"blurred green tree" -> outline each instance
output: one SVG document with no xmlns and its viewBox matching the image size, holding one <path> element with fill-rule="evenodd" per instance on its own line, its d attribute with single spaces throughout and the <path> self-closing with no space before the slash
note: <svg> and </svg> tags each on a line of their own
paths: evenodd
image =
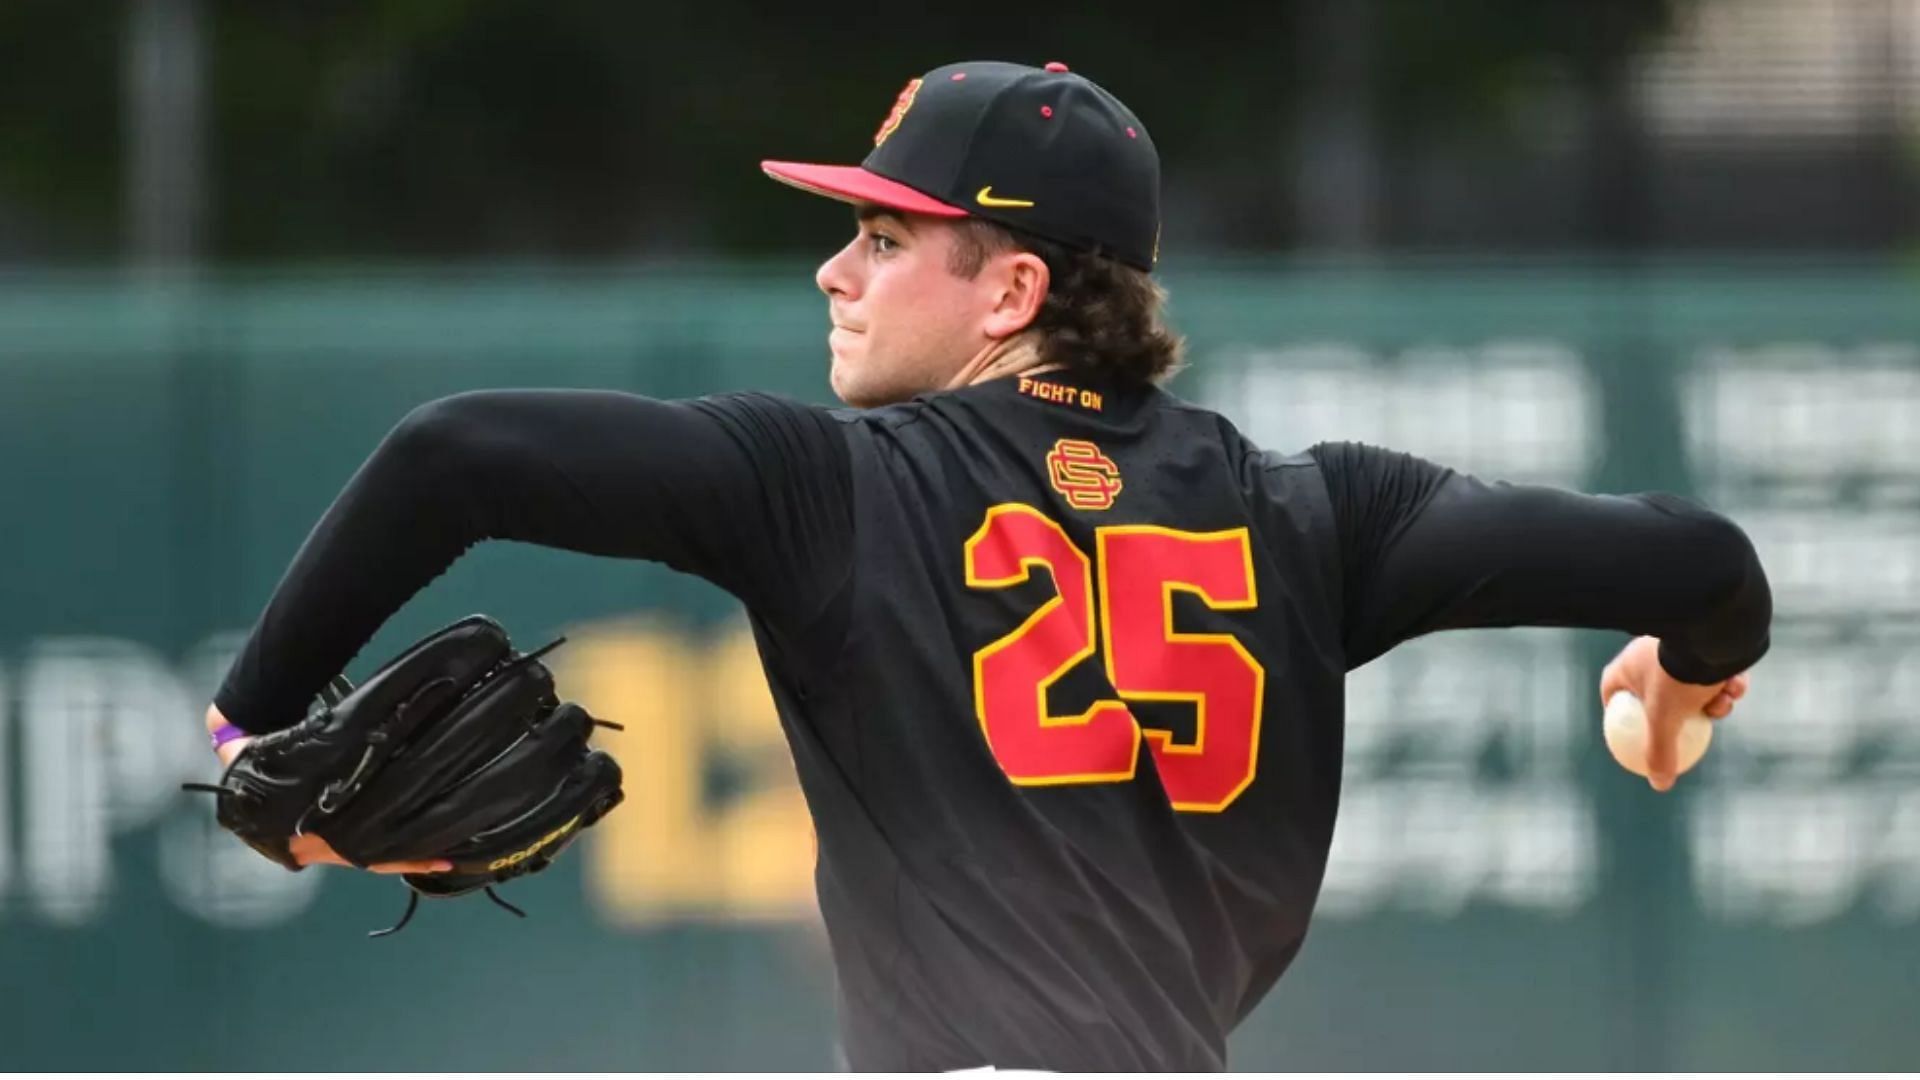
<svg viewBox="0 0 1920 1080">
<path fill-rule="evenodd" d="M 716 0 L 549 0 L 202 0 L 207 76 L 208 256 L 223 260 L 460 257 L 574 258 L 703 249 L 743 252 L 816 248 L 845 231 L 844 217 L 803 212 L 765 188 L 756 164 L 763 156 L 858 160 L 901 82 L 928 67 L 968 57 L 1066 61 L 1132 103 L 1154 130 L 1170 175 L 1213 197 L 1245 201 L 1229 245 L 1286 245 L 1286 144 L 1317 42 L 1301 38 L 1306 6 L 1356 0 L 1269 0 L 1265 4 L 1015 9 L 987 18 L 980 9 L 825 9 Z M 111 256 L 121 239 L 121 30 L 127 3 L 11 0 L 0 12 L 0 246 L 35 255 Z M 1669 24 L 1675 0 L 1372 0 L 1372 110 L 1385 137 L 1420 125 L 1500 126 L 1512 91 L 1545 64 L 1616 65 Z"/>
</svg>

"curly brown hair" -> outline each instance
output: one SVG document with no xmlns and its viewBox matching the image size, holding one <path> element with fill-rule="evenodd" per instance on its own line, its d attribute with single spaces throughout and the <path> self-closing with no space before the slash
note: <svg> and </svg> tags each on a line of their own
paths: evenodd
<svg viewBox="0 0 1920 1080">
<path fill-rule="evenodd" d="M 1153 384 L 1168 378 L 1184 365 L 1184 340 L 1167 325 L 1164 308 L 1168 293 L 1148 274 L 1097 251 L 1084 251 L 977 218 L 955 222 L 955 241 L 949 254 L 948 271 L 967 280 L 977 276 L 991 257 L 1010 251 L 1026 251 L 1040 257 L 1050 270 L 1049 290 L 1030 328 L 1039 336 L 1038 348 L 1043 359 L 1086 372 L 1108 376 L 1122 383 Z"/>
</svg>

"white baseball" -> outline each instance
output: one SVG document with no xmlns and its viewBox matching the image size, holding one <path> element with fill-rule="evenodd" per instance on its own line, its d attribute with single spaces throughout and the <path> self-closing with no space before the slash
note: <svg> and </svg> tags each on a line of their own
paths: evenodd
<svg viewBox="0 0 1920 1080">
<path fill-rule="evenodd" d="M 1639 776 L 1647 777 L 1648 726 L 1643 704 L 1631 691 L 1619 690 L 1608 700 L 1602 731 L 1609 750 L 1622 767 Z M 1695 766 L 1707 751 L 1713 735 L 1714 721 L 1702 713 L 1684 720 L 1677 741 L 1678 773 L 1685 773 Z"/>
</svg>

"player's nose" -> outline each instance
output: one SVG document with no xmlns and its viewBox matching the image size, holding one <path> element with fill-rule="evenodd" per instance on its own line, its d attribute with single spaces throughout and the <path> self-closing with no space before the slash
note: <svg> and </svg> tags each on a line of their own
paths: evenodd
<svg viewBox="0 0 1920 1080">
<path fill-rule="evenodd" d="M 857 238 L 822 263 L 815 275 L 816 286 L 825 294 L 834 298 L 854 298 L 857 294 L 857 280 L 852 263 L 852 257 L 858 242 Z"/>
</svg>

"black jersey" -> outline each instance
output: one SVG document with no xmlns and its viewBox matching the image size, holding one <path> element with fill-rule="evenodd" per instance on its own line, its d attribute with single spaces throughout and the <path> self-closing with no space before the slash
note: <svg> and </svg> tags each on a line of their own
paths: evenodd
<svg viewBox="0 0 1920 1080">
<path fill-rule="evenodd" d="M 1166 394 L 1058 373 L 1007 378 L 870 411 L 825 410 L 753 394 L 668 403 L 609 392 L 530 391 L 463 394 L 417 410 L 373 455 L 302 548 L 215 700 L 248 731 L 285 725 L 401 604 L 477 539 L 499 537 L 664 562 L 718 583 L 745 601 L 820 842 L 816 883 L 839 977 L 844 1050 L 855 1068 L 1218 1069 L 1228 1036 L 1301 948 L 1330 845 L 1339 791 L 1343 676 L 1400 641 L 1441 628 L 1524 624 L 1598 627 L 1660 635 L 1666 670 L 1693 683 L 1718 682 L 1752 665 L 1767 649 L 1768 585 L 1745 535 L 1725 519 L 1674 495 L 1598 496 L 1481 481 L 1407 455 L 1341 442 L 1286 456 L 1256 449 L 1223 418 Z"/>
</svg>

